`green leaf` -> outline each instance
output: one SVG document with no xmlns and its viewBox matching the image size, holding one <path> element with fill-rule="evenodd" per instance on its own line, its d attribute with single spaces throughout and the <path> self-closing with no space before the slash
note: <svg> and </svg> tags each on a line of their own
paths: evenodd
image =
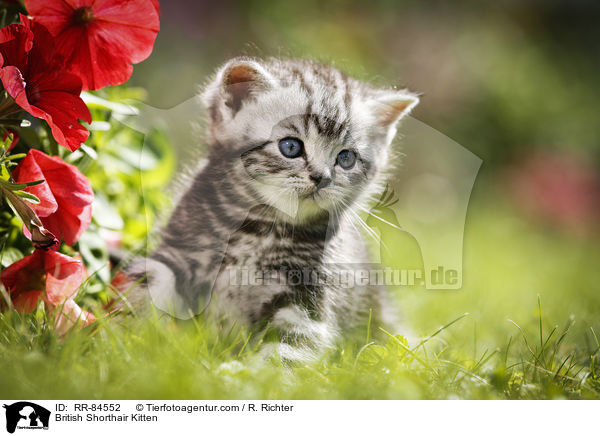
<svg viewBox="0 0 600 436">
<path fill-rule="evenodd" d="M 362 351 L 358 357 L 358 362 L 361 364 L 370 366 L 375 365 L 381 362 L 388 354 L 388 350 L 382 346 L 373 344 L 368 344 L 370 345 L 365 346 Z"/>
<path fill-rule="evenodd" d="M 94 121 L 90 124 L 87 124 L 87 129 L 91 131 L 108 131 L 111 129 L 111 125 L 109 122 L 105 121 Z"/>
<path fill-rule="evenodd" d="M 19 154 L 10 155 L 6 157 L 5 156 L 5 160 L 14 160 L 23 158 L 27 155 L 24 153 L 17 153 Z"/>
<path fill-rule="evenodd" d="M 1 165 L 0 168 L 0 177 L 4 180 L 10 180 L 10 174 L 7 169 L 5 165 Z"/>
<path fill-rule="evenodd" d="M 16 262 L 24 257 L 24 254 L 18 249 L 14 247 L 6 247 L 1 251 L 0 258 L 0 263 L 3 267 L 7 267 Z"/>
<path fill-rule="evenodd" d="M 99 279 L 105 283 L 110 283 L 110 273 L 108 252 L 105 241 L 92 229 L 89 229 L 82 234 L 78 242 L 79 251 L 90 273 L 95 274 Z"/>
<path fill-rule="evenodd" d="M 98 155 L 96 151 L 91 147 L 84 144 L 81 144 L 80 149 L 83 152 L 92 159 L 95 160 L 98 158 Z"/>
<path fill-rule="evenodd" d="M 93 217 L 94 221 L 100 226 L 108 229 L 117 230 L 123 229 L 124 225 L 123 219 L 121 217 L 114 207 L 102 193 L 97 192 L 94 199 L 93 208 L 94 212 Z"/>
<path fill-rule="evenodd" d="M 25 191 L 14 191 L 14 193 L 23 198 L 31 203 L 35 204 L 39 204 L 40 203 L 40 199 L 36 196 L 35 195 Z"/>
<path fill-rule="evenodd" d="M 126 115 L 138 115 L 139 111 L 135 107 L 128 105 L 110 101 L 102 98 L 96 95 L 86 92 L 82 92 L 81 97 L 86 104 L 91 108 L 97 108 L 109 110 L 115 113 Z"/>
<path fill-rule="evenodd" d="M 17 183 L 12 183 L 0 178 L 0 185 L 1 185 L 5 188 L 12 191 L 20 191 L 28 187 L 37 185 L 42 183 L 46 180 L 40 180 L 31 182 Z"/>
</svg>

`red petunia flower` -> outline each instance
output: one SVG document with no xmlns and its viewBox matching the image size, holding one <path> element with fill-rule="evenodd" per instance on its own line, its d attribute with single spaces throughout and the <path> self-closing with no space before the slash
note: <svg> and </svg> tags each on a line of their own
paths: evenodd
<svg viewBox="0 0 600 436">
<path fill-rule="evenodd" d="M 92 314 L 82 309 L 73 299 L 69 299 L 62 305 L 54 310 L 52 314 L 55 316 L 55 328 L 58 334 L 62 335 L 80 323 L 86 326 L 96 321 L 96 317 Z"/>
<path fill-rule="evenodd" d="M 0 78 L 5 88 L 19 106 L 34 116 L 45 120 L 51 128 L 53 135 L 57 142 L 72 151 L 76 150 L 89 137 L 89 132 L 77 121 L 81 119 L 91 123 L 91 114 L 80 96 L 82 84 L 78 76 L 66 72 L 61 58 L 56 55 L 51 35 L 42 25 L 31 21 L 27 17 L 21 16 L 21 23 L 16 23 L 0 29 Z"/>
<path fill-rule="evenodd" d="M 159 28 L 159 12 L 157 8 L 158 2 L 150 0 L 25 0 L 25 6 L 34 19 L 45 26 L 55 38 L 58 50 L 64 56 L 70 71 L 80 76 L 83 82 L 83 88 L 94 90 L 110 85 L 122 84 L 129 79 L 133 70 L 132 64 L 136 64 L 147 58 L 151 53 Z"/>
<path fill-rule="evenodd" d="M 12 264 L 2 272 L 0 279 L 7 290 L 13 306 L 19 313 L 30 313 L 37 307 L 39 300 L 43 300 L 49 312 L 55 318 L 55 327 L 61 335 L 81 321 L 86 325 L 96 320 L 92 314 L 83 310 L 75 303 L 74 299 L 83 280 L 83 266 L 81 261 L 54 251 L 35 250 L 32 254 Z M 0 308 L 4 309 L 8 306 L 0 302 Z"/>
<path fill-rule="evenodd" d="M 41 297 L 48 305 L 56 307 L 64 303 L 75 296 L 82 282 L 83 272 L 81 261 L 75 259 L 54 251 L 35 250 L 32 254 L 12 264 L 3 271 L 0 278 L 7 291 L 16 310 L 22 313 L 29 313 L 36 308 Z"/>
<path fill-rule="evenodd" d="M 17 183 L 45 180 L 45 182 L 25 189 L 40 198 L 40 204 L 30 205 L 38 215 L 45 228 L 51 232 L 58 238 L 64 240 L 67 245 L 73 245 L 79 238 L 91 222 L 92 210 L 92 204 L 94 196 L 89 180 L 74 166 L 66 163 L 59 157 L 51 157 L 36 149 L 30 150 L 27 155 L 12 172 L 12 176 Z"/>
</svg>

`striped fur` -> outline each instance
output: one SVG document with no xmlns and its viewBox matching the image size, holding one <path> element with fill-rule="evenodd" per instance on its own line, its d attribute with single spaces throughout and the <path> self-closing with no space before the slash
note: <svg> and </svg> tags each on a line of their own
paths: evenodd
<svg viewBox="0 0 600 436">
<path fill-rule="evenodd" d="M 381 314 L 386 307 L 383 291 L 358 286 L 349 289 L 333 281 L 341 266 L 368 262 L 364 238 L 356 221 L 357 214 L 380 190 L 388 163 L 390 144 L 396 132 L 396 122 L 418 103 L 417 96 L 406 91 L 377 89 L 349 77 L 330 66 L 299 60 L 235 58 L 219 70 L 202 95 L 210 120 L 207 135 L 209 148 L 208 161 L 198 172 L 177 205 L 162 234 L 161 243 L 149 258 L 137 260 L 128 270 L 133 279 L 147 275 L 145 282 L 155 305 L 185 318 L 206 308 L 209 314 L 262 328 L 268 324 L 279 332 L 277 342 L 270 345 L 285 359 L 302 360 L 319 355 L 320 351 L 334 344 L 341 332 L 364 324 L 370 309 Z M 242 268 L 251 271 L 270 271 L 271 281 L 259 284 L 232 283 L 232 272 Z M 304 153 L 296 159 L 285 158 L 277 147 L 280 139 L 299 138 L 304 144 Z M 336 163 L 337 154 L 344 149 L 355 151 L 357 158 L 354 166 L 347 170 Z M 289 280 L 293 274 L 302 270 L 319 276 L 324 280 Z M 317 189 L 316 180 L 327 180 Z"/>
</svg>

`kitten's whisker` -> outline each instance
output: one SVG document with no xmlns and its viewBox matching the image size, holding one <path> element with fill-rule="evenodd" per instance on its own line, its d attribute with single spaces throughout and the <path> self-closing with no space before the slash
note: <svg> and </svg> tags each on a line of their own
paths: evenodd
<svg viewBox="0 0 600 436">
<path fill-rule="evenodd" d="M 378 243 L 384 246 L 385 249 L 389 252 L 388 248 L 375 231 L 375 230 L 370 227 L 357 213 L 347 206 L 343 200 L 341 201 L 346 207 L 346 211 L 350 213 L 357 221 L 360 226 Z"/>
<path fill-rule="evenodd" d="M 355 205 L 364 212 L 377 219 L 399 230 L 405 231 L 402 228 L 374 214 L 370 211 L 358 205 Z"/>
<path fill-rule="evenodd" d="M 355 216 L 358 221 L 358 222 L 369 234 L 377 243 L 381 244 L 388 253 L 390 253 L 390 251 L 386 244 L 383 241 L 376 231 L 369 226 L 356 212 L 352 211 L 350 212 Z"/>
<path fill-rule="evenodd" d="M 380 238 L 374 230 L 364 222 L 360 216 L 355 212 L 348 208 L 348 212 L 352 214 L 356 219 L 359 225 L 377 242 L 383 243 L 382 242 Z"/>
<path fill-rule="evenodd" d="M 343 209 L 342 211 L 342 215 L 349 224 L 353 227 L 355 231 L 359 234 L 361 233 L 361 230 L 359 229 L 351 218 L 347 216 L 345 211 Z"/>
</svg>

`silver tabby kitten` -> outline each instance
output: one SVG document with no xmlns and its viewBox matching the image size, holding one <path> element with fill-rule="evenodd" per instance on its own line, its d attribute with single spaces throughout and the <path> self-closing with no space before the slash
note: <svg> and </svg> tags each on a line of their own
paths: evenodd
<svg viewBox="0 0 600 436">
<path fill-rule="evenodd" d="M 383 287 L 349 286 L 336 279 L 342 270 L 352 269 L 352 264 L 368 263 L 366 243 L 356 221 L 357 214 L 381 189 L 397 122 L 419 102 L 417 96 L 404 90 L 377 89 L 349 77 L 332 67 L 302 60 L 234 58 L 222 67 L 201 96 L 209 115 L 207 160 L 198 170 L 186 192 L 180 199 L 162 235 L 160 243 L 148 259 L 134 263 L 127 271 L 132 280 L 144 276 L 144 292 L 133 292 L 130 298 L 134 303 L 148 290 L 155 305 L 180 317 L 189 317 L 206 308 L 209 315 L 263 328 L 267 325 L 277 333 L 277 340 L 271 345 L 281 358 L 294 361 L 309 359 L 333 344 L 343 331 L 365 326 L 370 310 L 382 322 L 386 321 L 387 300 Z M 258 277 L 259 283 L 243 279 Z"/>
</svg>

